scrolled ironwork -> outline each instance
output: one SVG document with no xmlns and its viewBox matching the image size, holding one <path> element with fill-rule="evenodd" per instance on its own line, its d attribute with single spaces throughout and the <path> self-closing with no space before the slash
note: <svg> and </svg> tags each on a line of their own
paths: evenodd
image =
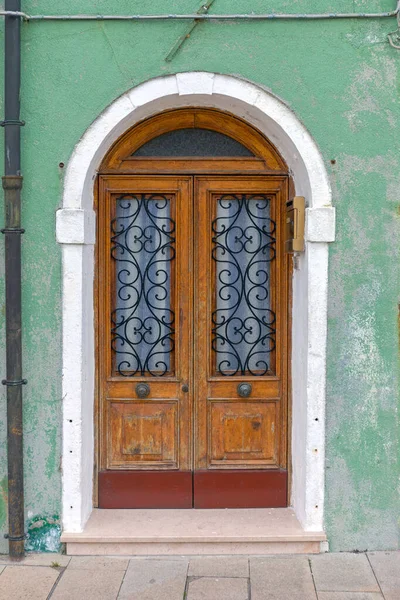
<svg viewBox="0 0 400 600">
<path fill-rule="evenodd" d="M 275 242 L 276 223 L 270 218 L 270 197 L 263 194 L 223 194 L 217 200 L 217 215 L 212 224 L 212 257 L 216 264 L 216 308 L 212 314 L 212 348 L 216 355 L 216 371 L 223 376 L 246 375 L 262 376 L 270 371 L 269 357 L 275 348 L 275 314 L 270 305 L 270 264 L 276 257 Z"/>
<path fill-rule="evenodd" d="M 162 194 L 136 194 L 117 197 L 117 216 L 111 221 L 111 255 L 116 263 L 116 307 L 111 314 L 112 328 L 112 348 L 115 360 L 115 370 L 122 376 L 163 376 L 171 371 L 171 358 L 174 348 L 174 326 L 175 316 L 170 304 L 171 264 L 175 257 L 175 223 L 170 214 L 170 197 Z"/>
</svg>

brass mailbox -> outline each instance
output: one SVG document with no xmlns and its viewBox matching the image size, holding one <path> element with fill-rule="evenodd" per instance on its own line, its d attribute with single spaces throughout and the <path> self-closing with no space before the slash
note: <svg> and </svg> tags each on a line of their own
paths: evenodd
<svg viewBox="0 0 400 600">
<path fill-rule="evenodd" d="M 304 238 L 305 216 L 305 198 L 300 196 L 296 196 L 286 203 L 286 217 L 285 240 L 285 252 L 289 253 L 300 252 L 304 251 Z"/>
</svg>

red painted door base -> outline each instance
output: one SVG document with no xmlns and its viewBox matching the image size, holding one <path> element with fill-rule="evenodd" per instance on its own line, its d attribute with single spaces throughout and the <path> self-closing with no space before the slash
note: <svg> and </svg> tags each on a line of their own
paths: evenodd
<svg viewBox="0 0 400 600">
<path fill-rule="evenodd" d="M 283 470 L 260 471 L 256 470 L 237 470 L 215 471 L 184 472 L 170 471 L 104 471 L 99 473 L 99 508 L 218 508 L 271 508 L 287 506 L 287 471 Z"/>
<path fill-rule="evenodd" d="M 195 471 L 194 476 L 194 508 L 271 508 L 287 506 L 287 471 L 283 470 L 258 471 L 254 470 L 229 470 L 224 471 Z"/>
<path fill-rule="evenodd" d="M 193 487 L 192 472 L 164 471 L 104 471 L 99 473 L 99 508 L 115 509 L 119 508 L 192 508 Z"/>
</svg>

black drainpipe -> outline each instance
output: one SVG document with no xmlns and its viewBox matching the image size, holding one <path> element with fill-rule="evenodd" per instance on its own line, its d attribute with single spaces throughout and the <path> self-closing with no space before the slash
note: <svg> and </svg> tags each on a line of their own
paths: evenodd
<svg viewBox="0 0 400 600">
<path fill-rule="evenodd" d="M 21 17 L 5 16 L 5 117 L 1 124 L 5 129 L 5 175 L 2 179 L 4 191 L 5 217 L 5 228 L 1 231 L 5 236 L 6 335 L 6 379 L 2 381 L 7 390 L 8 496 L 9 533 L 5 536 L 9 541 L 9 553 L 11 557 L 18 558 L 24 556 L 24 500 L 23 477 L 23 432 L 22 409 L 22 385 L 27 382 L 22 377 L 21 312 L 21 235 L 24 231 L 20 221 L 22 179 L 20 167 L 20 129 L 23 124 L 20 120 L 20 38 Z M 21 0 L 5 0 L 5 11 L 21 11 Z"/>
</svg>

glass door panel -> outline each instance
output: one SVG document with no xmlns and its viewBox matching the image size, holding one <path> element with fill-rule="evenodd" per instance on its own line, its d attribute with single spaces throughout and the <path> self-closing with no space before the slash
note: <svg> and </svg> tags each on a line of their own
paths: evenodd
<svg viewBox="0 0 400 600">
<path fill-rule="evenodd" d="M 111 315 L 112 329 L 113 372 L 122 376 L 160 377 L 174 374 L 175 318 L 173 303 L 175 292 L 173 288 L 175 271 L 175 249 L 176 243 L 175 204 L 173 194 L 136 194 L 117 197 L 115 201 L 116 216 L 111 223 L 111 253 L 115 268 L 115 289 L 114 308 Z"/>
<path fill-rule="evenodd" d="M 272 273 L 271 266 L 276 254 L 275 223 L 271 216 L 271 199 L 267 194 L 222 194 L 214 196 L 214 217 L 212 221 L 212 256 L 214 263 L 215 296 L 212 317 L 212 348 L 214 352 L 214 373 L 226 376 L 244 375 L 261 376 L 274 373 L 275 349 L 275 315 L 271 293 Z"/>
</svg>

